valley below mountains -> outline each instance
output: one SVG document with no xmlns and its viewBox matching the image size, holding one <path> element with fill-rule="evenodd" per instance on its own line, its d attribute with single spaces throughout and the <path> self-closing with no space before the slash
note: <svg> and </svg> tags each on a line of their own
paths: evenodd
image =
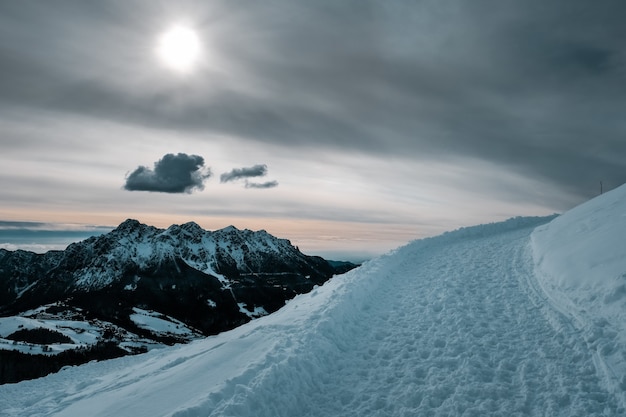
<svg viewBox="0 0 626 417">
<path fill-rule="evenodd" d="M 277 238 L 264 231 L 240 230 L 232 226 L 211 233 L 192 222 L 160 229 L 129 219 L 109 233 L 69 245 L 65 250 L 37 254 L 32 252 L 0 250 L 0 384 L 42 376 L 68 365 L 144 352 L 161 346 L 187 342 L 234 328 L 255 318 L 272 313 L 298 294 L 307 292 L 336 275 L 358 266 L 347 262 L 334 262 L 302 253 L 287 240 Z"/>
</svg>

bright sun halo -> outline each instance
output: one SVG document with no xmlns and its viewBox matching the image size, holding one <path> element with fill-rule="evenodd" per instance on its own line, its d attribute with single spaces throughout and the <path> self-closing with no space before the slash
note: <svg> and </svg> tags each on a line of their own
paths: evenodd
<svg viewBox="0 0 626 417">
<path fill-rule="evenodd" d="M 157 50 L 157 54 L 162 63 L 170 69 L 182 73 L 189 73 L 197 64 L 201 54 L 201 44 L 200 39 L 196 31 L 189 27 L 180 25 L 176 25 L 161 34 L 158 40 Z"/>
</svg>

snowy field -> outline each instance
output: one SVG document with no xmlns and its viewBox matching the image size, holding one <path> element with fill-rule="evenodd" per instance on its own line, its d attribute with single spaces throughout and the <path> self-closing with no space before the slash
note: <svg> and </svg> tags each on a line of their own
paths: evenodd
<svg viewBox="0 0 626 417">
<path fill-rule="evenodd" d="M 87 322 L 74 321 L 70 320 L 43 320 L 26 317 L 16 316 L 12 317 L 0 318 L 0 349 L 21 351 L 25 353 L 54 355 L 69 349 L 74 349 L 95 344 L 102 333 L 100 328 Z M 57 332 L 69 338 L 72 343 L 58 343 L 45 345 L 22 342 L 16 342 L 5 338 L 11 334 L 22 329 L 41 329 L 41 328 Z"/>
<path fill-rule="evenodd" d="M 133 307 L 134 314 L 130 314 L 130 319 L 139 327 L 159 336 L 185 336 L 191 338 L 199 336 L 199 332 L 195 333 L 182 322 L 172 317 L 167 316 L 135 307 Z"/>
<path fill-rule="evenodd" d="M 500 223 L 462 229 L 433 238 L 416 241 L 398 249 L 289 302 L 282 310 L 215 337 L 135 356 L 70 368 L 42 379 L 0 386 L 0 416 L 130 416 L 134 417 L 291 416 L 626 416 L 626 213 L 626 187 L 618 188 L 555 219 L 519 218 Z"/>
</svg>

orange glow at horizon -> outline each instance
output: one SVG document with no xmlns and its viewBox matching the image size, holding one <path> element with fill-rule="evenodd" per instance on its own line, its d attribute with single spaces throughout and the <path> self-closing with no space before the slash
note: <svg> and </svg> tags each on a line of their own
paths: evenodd
<svg viewBox="0 0 626 417">
<path fill-rule="evenodd" d="M 389 251 L 412 240 L 435 234 L 437 230 L 418 230 L 418 227 L 408 228 L 403 224 L 346 222 L 308 219 L 287 219 L 244 217 L 196 216 L 154 213 L 91 213 L 87 214 L 79 212 L 46 212 L 27 210 L 17 212 L 0 211 L 0 218 L 9 221 L 25 221 L 66 224 L 87 225 L 115 227 L 128 218 L 136 219 L 142 223 L 160 228 L 166 228 L 173 224 L 181 224 L 194 221 L 206 230 L 216 230 L 232 225 L 239 229 L 264 230 L 279 238 L 289 239 L 293 245 L 297 245 L 304 253 L 329 252 L 362 253 L 364 257 L 378 255 Z"/>
</svg>

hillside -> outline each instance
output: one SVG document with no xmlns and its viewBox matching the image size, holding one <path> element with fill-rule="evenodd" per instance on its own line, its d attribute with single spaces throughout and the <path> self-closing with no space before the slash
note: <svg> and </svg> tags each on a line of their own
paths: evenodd
<svg viewBox="0 0 626 417">
<path fill-rule="evenodd" d="M 626 271 L 626 258 L 623 247 L 626 206 L 626 190 L 624 186 L 554 218 L 517 218 L 501 223 L 466 228 L 411 243 L 334 279 L 308 293 L 296 297 L 275 313 L 214 337 L 141 355 L 74 367 L 38 380 L 0 386 L 0 400 L 7 416 L 186 416 L 452 416 L 591 416 L 618 416 L 626 414 L 625 382 L 621 368 L 625 354 L 623 278 Z"/>
</svg>

